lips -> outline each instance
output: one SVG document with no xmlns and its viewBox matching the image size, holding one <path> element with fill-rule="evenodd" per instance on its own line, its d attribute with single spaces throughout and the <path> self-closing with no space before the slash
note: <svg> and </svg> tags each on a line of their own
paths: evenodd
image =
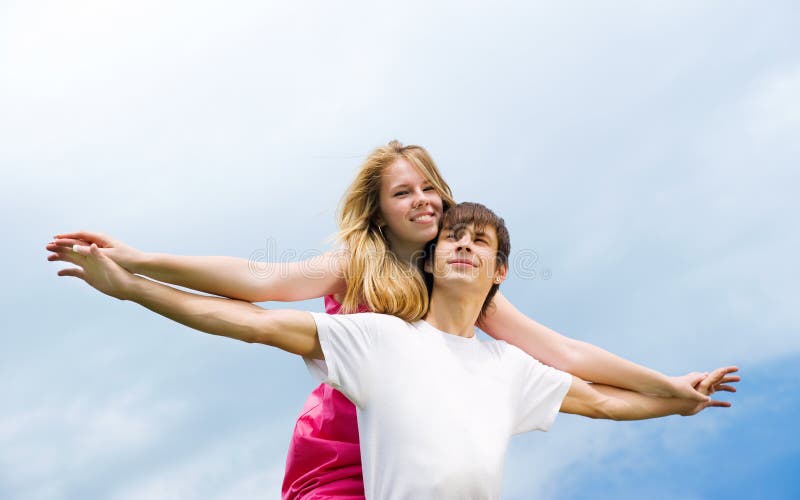
<svg viewBox="0 0 800 500">
<path fill-rule="evenodd" d="M 410 218 L 410 221 L 415 222 L 429 222 L 434 220 L 435 214 L 433 211 L 426 211 L 428 212 L 423 212 L 416 215 Z"/>
<path fill-rule="evenodd" d="M 455 265 L 467 265 L 472 267 L 476 267 L 471 260 L 465 259 L 454 259 L 448 261 L 448 264 Z"/>
</svg>

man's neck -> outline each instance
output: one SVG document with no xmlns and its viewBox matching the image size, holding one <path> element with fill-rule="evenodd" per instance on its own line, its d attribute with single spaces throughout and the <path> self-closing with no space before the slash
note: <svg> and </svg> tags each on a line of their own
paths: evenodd
<svg viewBox="0 0 800 500">
<path fill-rule="evenodd" d="M 444 332 L 463 337 L 474 337 L 474 327 L 481 310 L 485 296 L 470 295 L 457 290 L 451 290 L 434 287 L 431 297 L 429 310 L 424 319 L 434 327 Z"/>
</svg>

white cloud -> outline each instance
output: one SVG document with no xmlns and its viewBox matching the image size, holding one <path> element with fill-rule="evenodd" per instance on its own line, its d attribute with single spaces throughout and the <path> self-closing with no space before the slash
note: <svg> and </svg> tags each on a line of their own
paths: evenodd
<svg viewBox="0 0 800 500">
<path fill-rule="evenodd" d="M 122 487 L 116 489 L 109 497 L 114 500 L 135 500 L 143 498 L 154 500 L 217 498 L 235 500 L 278 498 L 283 477 L 284 465 L 282 461 L 269 464 L 264 464 L 264 457 L 272 455 L 276 446 L 282 447 L 285 430 L 261 426 L 261 427 L 230 432 L 223 438 L 197 451 L 183 460 L 149 472 L 142 477 L 129 478 Z"/>
<path fill-rule="evenodd" d="M 3 415 L 0 421 L 0 460 L 4 487 L 15 491 L 22 497 L 64 498 L 66 484 L 90 480 L 100 467 L 124 457 L 128 457 L 152 446 L 179 421 L 185 416 L 186 404 L 155 399 L 152 388 L 139 387 L 120 394 L 104 394 L 98 397 L 83 396 L 72 400 L 43 400 L 26 409 Z"/>
<path fill-rule="evenodd" d="M 773 146 L 777 145 L 782 148 L 792 148 L 796 153 L 798 145 L 796 139 L 798 130 L 800 130 L 800 68 L 794 67 L 774 72 L 762 78 L 757 87 L 749 103 L 749 110 L 752 115 L 750 122 L 750 128 L 755 140 L 768 146 Z"/>
</svg>

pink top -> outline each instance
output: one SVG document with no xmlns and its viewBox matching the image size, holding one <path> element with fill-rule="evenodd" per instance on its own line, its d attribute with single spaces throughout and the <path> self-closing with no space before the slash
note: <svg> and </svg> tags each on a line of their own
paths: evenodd
<svg viewBox="0 0 800 500">
<path fill-rule="evenodd" d="M 282 487 L 282 500 L 315 500 L 333 498 L 341 500 L 361 500 L 365 499 L 356 412 L 354 404 L 338 391 L 326 384 L 320 384 L 309 396 L 297 421 L 288 451 L 284 481 Z M 325 309 L 328 314 L 339 314 L 342 306 L 330 295 L 324 297 Z M 362 305 L 357 312 L 369 312 L 368 308 Z"/>
</svg>

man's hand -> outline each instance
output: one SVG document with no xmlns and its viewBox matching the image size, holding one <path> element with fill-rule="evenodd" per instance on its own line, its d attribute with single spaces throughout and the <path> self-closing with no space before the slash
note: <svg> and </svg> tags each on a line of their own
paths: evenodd
<svg viewBox="0 0 800 500">
<path fill-rule="evenodd" d="M 100 233 L 85 231 L 61 234 L 55 236 L 53 241 L 47 244 L 45 249 L 54 253 L 48 256 L 48 261 L 64 261 L 79 265 L 75 258 L 78 254 L 72 250 L 76 245 L 88 251 L 90 246 L 94 244 L 99 248 L 101 253 L 109 257 L 115 262 L 132 273 L 136 273 L 134 266 L 141 261 L 143 256 L 142 252 L 122 242 Z"/>
<path fill-rule="evenodd" d="M 738 367 L 732 366 L 730 367 L 718 368 L 706 376 L 703 374 L 695 375 L 695 381 L 694 388 L 702 395 L 709 396 L 718 391 L 736 392 L 736 388 L 728 384 L 740 381 L 740 377 L 732 374 L 738 371 Z M 708 407 L 730 407 L 732 403 L 708 399 L 710 400 L 698 403 L 695 401 L 687 401 L 687 408 L 679 413 L 685 417 L 694 415 Z"/>
<path fill-rule="evenodd" d="M 58 276 L 70 276 L 80 278 L 94 288 L 103 293 L 121 300 L 128 300 L 131 287 L 137 278 L 117 264 L 110 258 L 102 253 L 96 244 L 92 243 L 90 247 L 74 245 L 69 261 L 80 267 L 63 269 L 58 272 Z"/>
</svg>

